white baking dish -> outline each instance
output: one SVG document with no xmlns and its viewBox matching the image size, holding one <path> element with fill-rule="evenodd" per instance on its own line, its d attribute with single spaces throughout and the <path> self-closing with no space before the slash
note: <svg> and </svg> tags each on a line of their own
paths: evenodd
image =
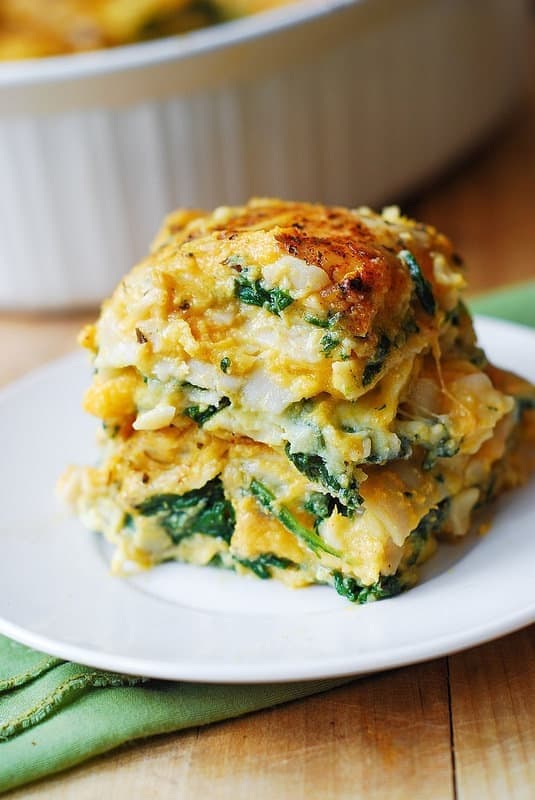
<svg viewBox="0 0 535 800">
<path fill-rule="evenodd" d="M 245 201 L 251 195 L 270 195 L 353 205 L 386 202 L 423 181 L 468 147 L 506 111 L 515 97 L 521 69 L 522 39 L 529 11 L 526 0 L 316 0 L 181 36 L 97 53 L 0 64 L 0 308 L 64 308 L 100 302 L 122 275 L 144 253 L 164 213 L 179 205 L 210 207 Z"/>
</svg>

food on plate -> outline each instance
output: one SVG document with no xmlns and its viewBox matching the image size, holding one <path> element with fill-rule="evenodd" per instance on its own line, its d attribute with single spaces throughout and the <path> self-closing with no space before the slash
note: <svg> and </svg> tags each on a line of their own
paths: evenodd
<svg viewBox="0 0 535 800">
<path fill-rule="evenodd" d="M 99 465 L 70 468 L 61 480 L 61 490 L 87 527 L 104 534 L 116 547 L 113 566 L 118 573 L 172 559 L 200 565 L 216 565 L 298 586 L 327 583 L 351 601 L 364 602 L 394 595 L 416 583 L 419 565 L 434 553 L 438 539 L 466 536 L 479 509 L 503 491 L 524 481 L 532 467 L 535 436 L 535 388 L 524 380 L 491 365 L 477 344 L 471 318 L 460 296 L 465 284 L 464 266 L 446 237 L 388 207 L 383 213 L 257 198 L 241 208 L 220 207 L 212 213 L 181 209 L 168 217 L 148 257 L 128 274 L 104 304 L 98 322 L 83 329 L 80 342 L 90 351 L 95 374 L 84 400 L 85 410 L 101 419 Z"/>
<path fill-rule="evenodd" d="M 189 30 L 288 4 L 293 0 L 255 0 L 251 2 L 237 2 L 233 0 L 48 0 L 3 0 L 0 4 L 0 61 L 58 55 L 103 48 L 183 33 Z"/>
</svg>

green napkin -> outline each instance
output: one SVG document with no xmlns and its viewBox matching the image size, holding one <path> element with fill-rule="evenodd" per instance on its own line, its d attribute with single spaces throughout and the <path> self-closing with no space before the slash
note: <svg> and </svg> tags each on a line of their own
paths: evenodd
<svg viewBox="0 0 535 800">
<path fill-rule="evenodd" d="M 0 792 L 72 766 L 133 739 L 211 723 L 324 691 L 345 683 L 348 679 L 265 685 L 219 685 L 164 682 L 100 671 L 47 656 L 0 636 Z M 470 303 L 472 310 L 535 326 L 535 282 L 490 293 Z"/>
<path fill-rule="evenodd" d="M 47 656 L 0 636 L 0 792 L 72 766 L 130 740 L 207 724 L 324 691 L 348 682 L 344 679 L 282 684 L 236 685 L 217 685 L 158 681 L 100 671 Z"/>
<path fill-rule="evenodd" d="M 517 284 L 480 295 L 470 300 L 469 305 L 473 313 L 497 317 L 530 326 L 535 327 L 535 280 L 525 283 Z"/>
</svg>

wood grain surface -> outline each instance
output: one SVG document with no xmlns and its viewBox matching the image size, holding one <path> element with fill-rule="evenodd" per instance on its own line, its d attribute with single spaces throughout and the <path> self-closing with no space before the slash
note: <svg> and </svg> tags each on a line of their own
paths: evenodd
<svg viewBox="0 0 535 800">
<path fill-rule="evenodd" d="M 532 800 L 535 796 L 535 631 L 535 626 L 477 648 L 447 658 L 363 678 L 328 693 L 206 728 L 158 737 L 125 747 L 62 774 L 5 795 L 14 800 L 93 800 L 100 797 L 127 800 L 139 798 L 205 800 L 342 800 L 359 797 L 368 800 L 507 800 Z M 410 202 L 408 211 L 447 232 L 468 261 L 472 291 L 535 277 L 535 96 L 533 90 L 487 144 L 442 180 Z M 76 329 L 91 315 L 68 316 L 3 315 L 0 319 L 0 382 L 5 382 L 73 347 Z"/>
</svg>

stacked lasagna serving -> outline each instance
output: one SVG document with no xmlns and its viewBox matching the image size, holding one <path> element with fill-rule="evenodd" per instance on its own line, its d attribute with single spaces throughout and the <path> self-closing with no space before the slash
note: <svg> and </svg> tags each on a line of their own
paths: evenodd
<svg viewBox="0 0 535 800">
<path fill-rule="evenodd" d="M 293 587 L 314 583 L 329 584 L 351 601 L 363 602 L 392 596 L 416 583 L 419 565 L 435 551 L 437 538 L 465 536 L 477 511 L 504 490 L 527 479 L 535 438 L 535 390 L 528 382 L 490 365 L 476 342 L 471 319 L 459 295 L 465 284 L 462 262 L 443 235 L 388 208 L 383 213 L 261 199 L 242 207 L 217 209 L 211 214 L 183 209 L 169 216 L 147 259 L 130 271 L 104 306 L 98 322 L 82 331 L 81 342 L 91 351 L 95 377 L 83 400 L 85 409 L 101 419 L 101 462 L 95 467 L 71 467 L 61 480 L 62 492 L 88 528 L 102 533 L 116 546 L 113 567 L 119 573 L 169 560 L 229 568 L 263 578 L 276 578 Z"/>
</svg>

